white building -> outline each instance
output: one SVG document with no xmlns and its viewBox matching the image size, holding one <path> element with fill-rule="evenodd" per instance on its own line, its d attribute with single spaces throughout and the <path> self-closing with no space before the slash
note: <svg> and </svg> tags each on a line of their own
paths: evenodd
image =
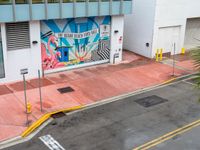
<svg viewBox="0 0 200 150">
<path fill-rule="evenodd" d="M 127 15 L 125 18 L 124 44 L 124 48 L 132 51 L 147 57 L 154 58 L 157 49 L 163 48 L 163 53 L 171 52 L 171 54 L 174 54 L 174 50 L 173 43 L 175 43 L 175 49 L 176 53 L 180 53 L 182 48 L 189 49 L 195 47 L 200 44 L 200 0 L 134 0 L 133 10 L 134 10 L 132 15 Z"/>
</svg>

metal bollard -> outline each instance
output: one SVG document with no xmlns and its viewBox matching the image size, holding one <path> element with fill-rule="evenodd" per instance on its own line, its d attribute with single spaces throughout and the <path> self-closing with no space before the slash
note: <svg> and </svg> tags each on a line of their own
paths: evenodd
<svg viewBox="0 0 200 150">
<path fill-rule="evenodd" d="M 156 61 L 159 61 L 159 49 L 157 49 L 156 56 Z"/>
<path fill-rule="evenodd" d="M 181 50 L 181 54 L 185 54 L 185 48 L 182 48 Z"/>
<path fill-rule="evenodd" d="M 163 49 L 161 47 L 160 52 L 160 61 L 162 61 L 163 57 Z"/>
</svg>

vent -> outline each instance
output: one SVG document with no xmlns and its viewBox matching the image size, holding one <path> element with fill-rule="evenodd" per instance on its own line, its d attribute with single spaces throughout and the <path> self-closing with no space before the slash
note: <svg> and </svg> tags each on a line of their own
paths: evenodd
<svg viewBox="0 0 200 150">
<path fill-rule="evenodd" d="M 30 43 L 29 26 L 29 22 L 20 22 L 18 23 L 7 23 L 6 25 L 7 41 L 7 47 L 8 51 L 21 49 L 30 48 Z"/>
<path fill-rule="evenodd" d="M 168 100 L 155 95 L 153 95 L 151 96 L 146 97 L 139 99 L 135 100 L 135 102 L 144 107 L 149 107 L 163 103 L 168 101 Z"/>
<path fill-rule="evenodd" d="M 70 87 L 65 87 L 57 89 L 61 94 L 71 92 L 75 91 L 74 90 L 74 89 Z"/>
</svg>

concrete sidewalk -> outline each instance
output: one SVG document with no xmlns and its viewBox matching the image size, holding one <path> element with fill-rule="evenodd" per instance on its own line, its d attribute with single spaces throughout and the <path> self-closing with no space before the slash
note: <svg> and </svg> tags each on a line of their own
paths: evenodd
<svg viewBox="0 0 200 150">
<path fill-rule="evenodd" d="M 27 96 L 28 100 L 32 105 L 32 114 L 28 115 L 32 123 L 41 117 L 45 113 L 58 110 L 60 109 L 83 105 L 87 105 L 104 99 L 148 87 L 163 83 L 171 78 L 172 70 L 172 66 L 169 64 L 165 64 L 153 61 L 126 51 L 124 54 L 124 59 L 122 63 L 115 65 L 106 64 L 93 67 L 57 73 L 46 75 L 42 80 L 42 93 L 44 112 L 40 113 L 40 105 L 38 88 L 37 83 L 37 79 L 27 81 Z M 17 82 L 4 85 L 0 85 L 0 142 L 19 135 L 27 128 L 25 124 L 26 120 L 23 87 L 23 82 Z M 177 61 L 178 68 L 174 69 L 177 76 L 185 75 L 195 71 L 192 65 L 192 61 L 187 59 L 185 60 Z M 56 89 L 66 87 L 69 86 L 75 90 L 75 91 L 63 94 L 60 94 Z"/>
</svg>

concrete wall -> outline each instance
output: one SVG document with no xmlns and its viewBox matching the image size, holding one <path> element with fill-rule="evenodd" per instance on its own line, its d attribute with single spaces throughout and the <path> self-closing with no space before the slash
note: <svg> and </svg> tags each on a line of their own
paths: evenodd
<svg viewBox="0 0 200 150">
<path fill-rule="evenodd" d="M 31 48 L 27 49 L 23 49 L 10 51 L 7 51 L 6 37 L 6 33 L 5 24 L 3 24 L 1 25 L 2 33 L 2 39 L 4 56 L 5 76 L 5 78 L 1 79 L 0 78 L 0 83 L 8 82 L 13 81 L 21 80 L 22 78 L 22 76 L 20 74 L 20 69 L 24 68 L 28 68 L 29 72 L 27 75 L 27 78 L 32 78 L 37 77 L 37 70 L 40 69 L 41 69 L 41 57 L 40 38 L 40 25 L 39 21 L 34 21 L 30 22 L 30 36 Z M 32 44 L 32 41 L 38 41 L 38 43 L 36 44 Z"/>
<path fill-rule="evenodd" d="M 124 48 L 135 52 L 142 55 L 149 57 L 151 56 L 152 38 L 153 34 L 154 20 L 155 10 L 156 4 L 156 0 L 134 0 L 132 6 L 133 4 L 133 10 L 134 10 L 132 15 L 129 15 L 125 16 L 125 20 L 124 37 Z M 149 47 L 146 46 L 146 43 L 149 43 Z"/>
<path fill-rule="evenodd" d="M 186 22 L 187 18 L 191 18 L 200 17 L 200 10 L 199 12 L 200 5 L 200 1 L 198 0 L 175 0 L 171 1 L 167 0 L 157 0 L 156 7 L 156 11 L 154 29 L 153 46 L 152 53 L 152 57 L 155 56 L 156 49 L 158 48 L 159 42 L 158 44 L 159 28 L 162 27 L 167 27 L 180 26 L 180 37 L 176 53 L 180 53 L 182 47 L 184 47 L 184 40 L 185 36 Z"/>
<path fill-rule="evenodd" d="M 124 22 L 124 16 L 122 15 L 120 16 L 112 16 L 111 21 L 111 43 L 110 41 L 111 46 L 110 61 L 112 63 L 117 63 L 121 61 L 122 59 L 122 54 L 123 38 Z M 115 60 L 114 58 L 115 56 Z"/>
</svg>

